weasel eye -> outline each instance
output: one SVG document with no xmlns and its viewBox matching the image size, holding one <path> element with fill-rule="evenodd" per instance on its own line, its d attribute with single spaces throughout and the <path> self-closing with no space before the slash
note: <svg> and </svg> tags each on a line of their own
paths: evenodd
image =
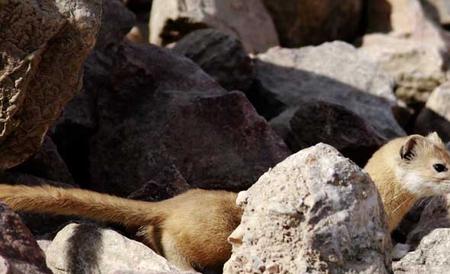
<svg viewBox="0 0 450 274">
<path fill-rule="evenodd" d="M 443 172 L 448 170 L 446 166 L 442 164 L 434 164 L 433 167 L 437 172 Z"/>
</svg>

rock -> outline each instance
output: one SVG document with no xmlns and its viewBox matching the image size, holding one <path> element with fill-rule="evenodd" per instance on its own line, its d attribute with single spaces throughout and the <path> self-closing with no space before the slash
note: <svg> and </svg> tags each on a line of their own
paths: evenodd
<svg viewBox="0 0 450 274">
<path fill-rule="evenodd" d="M 254 70 L 252 61 L 245 51 L 240 41 L 234 37 L 213 29 L 205 29 L 194 31 L 187 35 L 177 42 L 173 49 L 177 53 L 185 56 L 189 58 L 199 65 L 203 70 L 211 76 L 223 87 L 228 90 L 234 90 L 247 91 L 250 87 L 254 78 Z"/>
<path fill-rule="evenodd" d="M 150 12 L 152 4 L 152 0 L 125 0 L 127 8 L 131 10 L 136 16 L 136 23 L 129 33 L 127 35 L 127 39 L 134 42 L 139 43 L 148 43 L 149 37 L 149 22 Z"/>
<path fill-rule="evenodd" d="M 415 130 L 419 133 L 426 134 L 435 130 L 439 135 L 445 142 L 450 141 L 450 82 L 446 82 L 434 90 L 431 95 L 428 99 L 424 109 L 422 109 L 417 118 L 415 124 Z"/>
<path fill-rule="evenodd" d="M 402 99 L 409 103 L 425 102 L 432 90 L 446 80 L 446 67 L 449 63 L 448 54 L 450 47 L 450 35 L 437 26 L 426 14 L 419 0 L 387 0 L 383 1 L 371 0 L 368 7 L 379 12 L 369 13 L 368 25 L 370 30 L 389 32 L 388 34 L 371 34 L 363 36 L 361 50 L 373 60 L 381 65 L 385 71 L 393 76 L 397 84 L 396 94 Z"/>
<path fill-rule="evenodd" d="M 328 0 L 324 1 L 306 0 L 286 0 L 281 2 L 276 0 L 263 0 L 264 3 L 271 14 L 278 32 L 281 45 L 285 47 L 298 47 L 308 45 L 317 45 L 327 41 L 340 40 L 351 41 L 357 37 L 362 27 L 363 9 L 363 1 L 359 0 L 350 0 L 338 1 Z"/>
<path fill-rule="evenodd" d="M 390 273 L 391 265 L 389 254 L 390 240 L 382 204 L 375 186 L 366 173 L 340 154 L 332 147 L 321 143 L 303 150 L 289 157 L 264 174 L 248 191 L 239 193 L 237 202 L 244 210 L 241 225 L 228 237 L 233 247 L 231 259 L 225 265 L 223 273 Z"/>
<path fill-rule="evenodd" d="M 90 139 L 98 127 L 96 115 L 97 86 L 93 86 L 94 81 L 97 85 L 105 85 L 109 80 L 109 69 L 113 61 L 114 50 L 123 41 L 124 37 L 132 27 L 135 22 L 133 13 L 128 10 L 119 0 L 110 0 L 103 3 L 102 23 L 98 34 L 96 46 L 87 59 L 84 66 L 84 74 L 83 87 L 65 107 L 61 116 L 52 128 L 51 136 L 58 148 L 59 152 L 66 163 L 75 180 L 80 186 L 89 188 L 90 177 L 89 166 L 89 147 Z"/>
<path fill-rule="evenodd" d="M 384 143 L 384 139 L 378 136 L 377 132 L 365 121 L 359 116 L 351 111 L 340 105 L 321 101 L 312 100 L 300 103 L 298 108 L 289 120 L 289 129 L 287 136 L 281 135 L 292 151 L 298 151 L 302 149 L 316 144 L 322 142 L 332 146 L 361 166 L 363 166 L 376 150 Z M 271 123 L 277 132 L 277 126 L 276 121 Z"/>
<path fill-rule="evenodd" d="M 414 228 L 407 236 L 407 243 L 413 247 L 417 247 L 423 238 L 434 230 L 438 228 L 450 228 L 450 222 L 449 213 L 448 209 L 450 205 L 448 200 L 448 196 L 437 196 L 427 200 L 423 209 L 420 215 L 419 221 L 415 224 Z"/>
<path fill-rule="evenodd" d="M 262 95 L 270 95 L 285 105 L 285 109 L 301 107 L 301 102 L 317 99 L 330 103 L 341 105 L 360 116 L 368 125 L 372 126 L 377 134 L 384 139 L 388 139 L 405 134 L 394 118 L 393 110 L 400 107 L 392 91 L 393 87 L 393 80 L 377 66 L 368 60 L 351 45 L 341 42 L 333 42 L 314 47 L 306 47 L 298 49 L 273 48 L 263 54 L 259 54 L 255 61 L 256 77 L 260 84 L 262 91 Z M 289 132 L 290 115 L 285 115 L 282 122 Z M 289 114 L 295 114 L 294 110 Z M 280 119 L 276 122 L 280 125 Z"/>
<path fill-rule="evenodd" d="M 261 0 L 227 0 L 223 1 L 205 0 L 190 0 L 186 1 L 174 0 L 153 0 L 149 26 L 150 32 L 150 42 L 159 45 L 166 45 L 177 41 L 185 35 L 193 30 L 210 27 L 218 30 L 230 35 L 234 36 L 241 41 L 245 49 L 249 52 L 263 52 L 269 48 L 278 44 L 277 34 L 271 18 L 264 6 Z"/>
<path fill-rule="evenodd" d="M 4 205 L 0 203 L 0 273 L 10 274 L 19 274 L 23 273 L 32 274 L 49 274 L 53 273 L 46 266 L 44 253 L 39 247 L 28 228 L 22 223 L 18 215 L 13 212 Z"/>
<path fill-rule="evenodd" d="M 68 184 L 73 183 L 73 179 L 67 166 L 64 161 L 61 157 L 58 151 L 56 146 L 50 137 L 45 136 L 44 142 L 39 150 L 33 157 L 26 161 L 22 164 L 13 169 L 14 172 L 24 173 L 50 180 L 64 182 Z"/>
<path fill-rule="evenodd" d="M 94 45 L 96 34 L 100 24 L 101 1 L 78 1 L 74 4 L 63 1 L 40 1 L 38 6 L 35 1 L 26 0 L 1 1 L 0 16 L 0 23 L 3 27 L 0 36 L 0 50 L 3 54 L 0 58 L 0 91 L 3 110 L 0 116 L 0 156 L 0 169 L 5 169 L 13 167 L 23 162 L 38 150 L 50 125 L 57 119 L 64 105 L 81 88 L 80 75 L 85 58 Z"/>
<path fill-rule="evenodd" d="M 149 45 L 131 45 L 124 43 L 113 53 L 114 65 L 109 69 L 108 82 L 102 81 L 97 82 L 95 78 L 85 78 L 86 85 L 93 87 L 98 91 L 98 130 L 91 140 L 90 152 L 91 174 L 94 188 L 103 191 L 108 191 L 121 195 L 128 195 L 156 177 L 164 166 L 173 166 L 192 187 L 238 190 L 244 189 L 253 184 L 263 172 L 289 155 L 289 151 L 284 143 L 273 131 L 265 120 L 257 114 L 242 92 L 228 92 L 222 88 L 197 66 L 186 58 L 174 55 L 168 50 Z"/>
<path fill-rule="evenodd" d="M 449 264 L 450 250 L 450 229 L 436 229 L 430 233 L 430 234 L 423 238 L 418 247 L 415 251 L 409 253 L 399 261 L 393 263 L 393 267 L 394 273 L 399 274 L 403 273 L 414 274 L 428 273 L 433 274 L 447 273 L 450 266 Z"/>
<path fill-rule="evenodd" d="M 427 10 L 427 14 L 429 14 L 439 23 L 446 27 L 450 27 L 450 2 L 446 0 L 426 0 L 422 2 L 421 2 Z"/>
<path fill-rule="evenodd" d="M 84 225 L 69 224 L 58 233 L 52 242 L 46 249 L 46 253 L 47 263 L 52 270 L 54 274 L 81 273 L 90 273 L 94 274 L 107 273 L 178 273 L 192 274 L 197 272 L 181 271 L 143 244 L 129 239 L 110 229 L 102 229 L 94 225 L 82 224 Z"/>
</svg>

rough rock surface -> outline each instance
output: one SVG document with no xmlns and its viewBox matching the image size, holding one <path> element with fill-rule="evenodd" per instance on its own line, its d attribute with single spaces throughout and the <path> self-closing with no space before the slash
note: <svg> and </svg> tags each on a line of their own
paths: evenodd
<svg viewBox="0 0 450 274">
<path fill-rule="evenodd" d="M 433 230 L 430 234 L 424 237 L 415 251 L 409 253 L 399 261 L 393 263 L 393 267 L 394 273 L 399 274 L 407 273 L 410 274 L 423 274 L 421 273 L 438 274 L 447 273 L 450 266 L 449 260 L 450 256 L 450 229 L 443 228 Z"/>
<path fill-rule="evenodd" d="M 373 153 L 384 143 L 384 139 L 378 136 L 375 130 L 365 121 L 359 116 L 342 106 L 335 104 L 322 101 L 311 100 L 311 101 L 299 103 L 300 107 L 296 110 L 289 122 L 290 129 L 285 137 L 281 131 L 281 136 L 286 142 L 292 151 L 297 151 L 321 142 L 331 145 L 347 157 L 351 159 L 361 166 L 363 166 Z M 276 121 L 272 121 L 272 125 L 276 131 L 277 129 Z"/>
<path fill-rule="evenodd" d="M 80 75 L 83 62 L 95 42 L 95 37 L 100 24 L 101 6 L 101 0 L 79 1 L 74 4 L 62 1 L 40 1 L 38 6 L 34 0 L 12 0 L 0 2 L 0 25 L 8 27 L 2 27 L 0 31 L 0 53 L 0 89 L 2 110 L 0 114 L 0 169 L 6 169 L 18 165 L 24 161 L 38 150 L 48 129 L 57 118 L 65 104 L 80 88 Z"/>
<path fill-rule="evenodd" d="M 150 42 L 159 45 L 165 45 L 176 41 L 193 30 L 209 27 L 217 29 L 223 32 L 234 36 L 241 41 L 245 49 L 249 52 L 262 52 L 273 46 L 278 45 L 278 40 L 276 31 L 271 18 L 264 6 L 261 0 L 225 0 L 221 1 L 213 0 L 153 0 L 149 27 L 150 31 Z"/>
<path fill-rule="evenodd" d="M 58 233 L 51 243 L 46 247 L 46 258 L 48 266 L 51 268 L 54 274 L 83 273 L 89 273 L 93 274 L 108 273 L 177 273 L 192 274 L 197 272 L 181 271 L 143 244 L 129 239 L 110 229 L 102 229 L 94 225 L 85 224 L 81 225 L 73 224 L 69 224 Z"/>
<path fill-rule="evenodd" d="M 434 90 L 427 101 L 425 108 L 422 109 L 418 116 L 416 120 L 415 126 L 415 130 L 420 133 L 425 134 L 434 131 L 438 132 L 439 135 L 445 142 L 450 141 L 450 82 L 446 82 Z"/>
<path fill-rule="evenodd" d="M 255 63 L 257 79 L 261 86 L 261 94 L 265 93 L 274 97 L 285 105 L 285 109 L 301 107 L 301 102 L 316 99 L 342 105 L 363 118 L 368 124 L 372 126 L 380 137 L 387 139 L 405 134 L 403 130 L 395 120 L 393 112 L 400 106 L 393 93 L 393 80 L 377 66 L 368 60 L 351 45 L 341 42 L 333 42 L 314 47 L 307 47 L 296 49 L 273 48 L 263 54 L 258 55 Z M 286 115 L 283 122 L 286 131 L 289 131 L 290 116 Z M 276 123 L 280 124 L 279 118 Z"/>
<path fill-rule="evenodd" d="M 292 155 L 266 173 L 247 191 L 239 194 L 237 203 L 244 208 L 242 222 L 229 238 L 233 246 L 232 256 L 223 269 L 225 273 L 390 273 L 391 265 L 389 254 L 390 240 L 385 219 L 385 214 L 375 186 L 366 173 L 332 147 L 324 144 L 318 144 Z"/>
<path fill-rule="evenodd" d="M 321 1 L 313 0 L 286 0 L 282 1 L 274 0 L 262 0 L 272 16 L 279 35 L 281 45 L 285 47 L 298 47 L 308 45 L 316 45 L 327 41 L 336 40 L 351 40 L 357 37 L 360 30 L 363 16 L 363 1 L 359 0 L 342 0 L 338 1 L 330 0 Z"/>
<path fill-rule="evenodd" d="M 31 158 L 26 161 L 22 164 L 11 170 L 17 172 L 28 174 L 40 177 L 46 179 L 50 180 L 63 182 L 68 183 L 73 183 L 73 179 L 69 171 L 67 166 L 64 161 L 61 157 L 58 151 L 56 146 L 50 137 L 45 136 L 44 142 L 38 152 Z"/>
<path fill-rule="evenodd" d="M 43 251 L 41 250 L 28 229 L 21 221 L 18 215 L 13 212 L 3 204 L 0 204 L 0 273 L 10 274 L 20 274 L 24 273 L 31 274 L 51 274 L 45 263 L 45 257 Z"/>
<path fill-rule="evenodd" d="M 426 0 L 422 2 L 428 13 L 433 18 L 439 23 L 445 26 L 446 27 L 450 27 L 450 2 L 447 0 Z"/>
<path fill-rule="evenodd" d="M 83 87 L 80 92 L 76 94 L 72 100 L 67 103 L 61 116 L 51 130 L 53 140 L 57 146 L 59 152 L 66 163 L 76 182 L 85 187 L 90 180 L 89 165 L 89 147 L 90 139 L 97 128 L 96 109 L 97 92 L 98 87 L 92 84 L 103 85 L 109 80 L 109 68 L 113 62 L 113 57 L 114 53 L 109 53 L 120 44 L 128 32 L 135 22 L 133 13 L 128 10 L 120 0 L 110 0 L 108 1 L 103 1 L 103 11 L 101 21 L 101 26 L 99 30 L 95 47 L 87 59 L 84 66 L 84 72 Z"/>
<path fill-rule="evenodd" d="M 249 187 L 266 170 L 286 157 L 289 153 L 285 144 L 273 131 L 265 120 L 257 114 L 245 96 L 240 92 L 228 92 L 223 89 L 196 65 L 186 58 L 172 54 L 169 50 L 149 45 L 136 45 L 122 44 L 114 55 L 114 65 L 109 68 L 108 81 L 95 82 L 95 78 L 84 78 L 88 86 L 95 87 L 98 93 L 98 130 L 91 140 L 90 155 L 92 181 L 99 190 L 111 190 L 117 194 L 128 195 L 160 174 L 162 167 L 172 167 L 178 171 L 190 185 L 196 187 L 240 190 Z"/>
<path fill-rule="evenodd" d="M 372 0 L 369 3 L 369 9 L 379 11 L 369 13 L 369 29 L 380 32 L 388 32 L 388 34 L 370 34 L 363 36 L 361 50 L 373 60 L 377 62 L 390 74 L 394 77 L 397 85 L 396 94 L 401 98 L 409 103 L 420 102 L 425 102 L 432 90 L 446 80 L 446 67 L 449 63 L 448 54 L 450 47 L 450 35 L 444 31 L 427 16 L 419 0 L 386 0 L 382 1 Z"/>
<path fill-rule="evenodd" d="M 234 90 L 247 91 L 250 87 L 254 78 L 254 71 L 252 61 L 245 51 L 240 41 L 234 37 L 213 29 L 205 29 L 194 31 L 187 35 L 177 42 L 173 49 L 177 53 L 185 56 L 189 58 L 199 65 L 203 70 L 211 76 L 223 87 L 228 90 Z"/>
<path fill-rule="evenodd" d="M 437 196 L 429 199 L 425 201 L 426 203 L 424 206 L 419 219 L 413 230 L 408 233 L 406 243 L 413 247 L 418 246 L 421 240 L 435 229 L 440 228 L 450 228 L 449 205 L 450 207 L 448 196 Z"/>
</svg>

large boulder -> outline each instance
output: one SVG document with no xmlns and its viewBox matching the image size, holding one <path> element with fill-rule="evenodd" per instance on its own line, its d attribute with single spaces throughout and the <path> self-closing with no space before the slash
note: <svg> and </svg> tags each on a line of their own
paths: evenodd
<svg viewBox="0 0 450 274">
<path fill-rule="evenodd" d="M 20 274 L 24 273 L 31 274 L 50 274 L 52 273 L 46 265 L 44 253 L 39 247 L 28 228 L 22 223 L 18 215 L 10 210 L 5 205 L 0 203 L 0 273 L 10 274 Z"/>
<path fill-rule="evenodd" d="M 239 90 L 244 92 L 248 90 L 253 83 L 254 75 L 253 64 L 251 59 L 245 51 L 240 41 L 234 37 L 213 29 L 201 29 L 193 32 L 187 35 L 177 42 L 173 48 L 176 53 L 183 55 L 191 59 L 203 69 L 207 73 L 211 76 L 223 87 L 228 90 Z"/>
<path fill-rule="evenodd" d="M 88 86 L 94 87 L 98 93 L 97 104 L 98 130 L 91 139 L 90 154 L 90 171 L 94 187 L 103 191 L 111 191 L 117 194 L 126 195 L 140 188 L 147 182 L 159 176 L 163 167 L 172 167 L 179 172 L 190 185 L 195 187 L 237 190 L 245 189 L 257 180 L 262 173 L 289 155 L 289 151 L 284 143 L 273 131 L 265 120 L 257 114 L 242 92 L 227 92 L 190 60 L 173 54 L 168 50 L 149 45 L 132 45 L 124 43 L 113 54 L 114 64 L 108 68 L 108 81 L 96 81 L 96 77 L 84 79 Z"/>
<path fill-rule="evenodd" d="M 409 103 L 425 102 L 432 90 L 447 79 L 446 68 L 449 64 L 450 34 L 443 30 L 428 17 L 419 0 L 388 0 L 382 1 L 370 0 L 368 4 L 371 10 L 377 11 L 368 14 L 368 28 L 375 32 L 387 32 L 387 34 L 370 34 L 363 36 L 361 50 L 373 60 L 381 65 L 385 71 L 394 77 L 397 86 L 396 92 L 399 97 Z"/>
<path fill-rule="evenodd" d="M 366 173 L 331 146 L 323 144 L 318 144 L 292 155 L 267 172 L 247 191 L 239 193 L 237 202 L 244 210 L 241 225 L 228 237 L 233 246 L 231 259 L 225 264 L 224 273 L 390 273 L 391 263 L 389 254 L 390 240 L 382 204 L 375 186 Z"/>
<path fill-rule="evenodd" d="M 362 0 L 342 0 L 338 1 L 330 0 L 286 0 L 282 1 L 274 0 L 263 0 L 263 1 L 273 18 L 276 28 L 278 32 L 281 45 L 285 47 L 298 47 L 308 45 L 316 45 L 327 41 L 340 40 L 345 40 L 350 41 L 357 37 L 362 27 L 364 4 Z"/>
<path fill-rule="evenodd" d="M 450 229 L 446 228 L 442 228 L 440 229 L 436 229 L 422 239 L 418 248 L 414 251 L 409 253 L 399 261 L 393 263 L 393 269 L 395 274 L 420 274 L 424 273 L 435 274 L 447 273 L 450 266 Z"/>
<path fill-rule="evenodd" d="M 197 272 L 190 271 L 181 271 L 143 244 L 129 239 L 110 229 L 103 229 L 91 224 L 69 224 L 60 231 L 50 244 L 46 244 L 45 253 L 48 266 L 51 268 L 54 274 L 85 273 L 97 274 L 104 273 L 140 273 L 144 274 L 149 273 L 166 273 L 193 274 Z"/>
<path fill-rule="evenodd" d="M 446 82 L 434 90 L 431 95 L 428 99 L 424 109 L 422 109 L 417 118 L 415 124 L 415 130 L 420 133 L 425 134 L 434 131 L 438 132 L 439 136 L 446 142 L 450 141 L 450 82 Z"/>
<path fill-rule="evenodd" d="M 262 52 L 273 46 L 278 45 L 278 40 L 276 31 L 271 18 L 264 6 L 261 0 L 163 0 L 153 0 L 149 26 L 150 30 L 150 42 L 159 45 L 164 45 L 175 42 L 191 31 L 202 28 L 211 27 L 219 30 L 225 33 L 232 35 L 241 40 L 244 47 L 248 52 Z"/>
<path fill-rule="evenodd" d="M 287 111 L 271 121 L 271 123 L 274 128 L 286 142 L 289 147 L 292 151 L 298 151 L 302 149 L 316 144 L 322 142 L 332 146 L 361 166 L 363 166 L 375 151 L 384 143 L 384 139 L 378 135 L 376 131 L 363 119 L 353 112 L 340 105 L 318 100 L 310 100 L 312 101 L 302 102 L 289 121 L 289 130 L 285 133 L 283 125 L 278 126 L 277 121 L 284 122 L 284 115 L 288 115 L 291 109 Z"/>
<path fill-rule="evenodd" d="M 101 0 L 69 2 L 44 0 L 37 3 L 31 0 L 12 0 L 0 2 L 0 24 L 3 28 L 0 32 L 0 50 L 2 54 L 0 58 L 0 89 L 2 109 L 0 116 L 0 169 L 5 169 L 13 167 L 23 162 L 38 150 L 48 129 L 58 117 L 64 105 L 79 90 L 81 83 L 81 72 L 84 61 L 94 44 L 97 31 L 100 25 L 101 7 Z"/>
<path fill-rule="evenodd" d="M 385 140 L 405 134 L 393 116 L 401 107 L 393 93 L 393 83 L 392 79 L 351 45 L 341 42 L 332 42 L 315 47 L 310 46 L 298 49 L 272 48 L 264 54 L 259 54 L 255 59 L 256 76 L 259 86 L 260 96 L 271 97 L 283 104 L 286 112 L 270 121 L 283 136 L 292 130 L 290 126 L 291 120 L 296 111 L 302 108 L 302 104 L 311 100 L 317 100 L 340 105 L 359 116 L 374 129 L 374 133 Z M 315 113 L 311 113 L 311 120 L 315 119 Z"/>
</svg>

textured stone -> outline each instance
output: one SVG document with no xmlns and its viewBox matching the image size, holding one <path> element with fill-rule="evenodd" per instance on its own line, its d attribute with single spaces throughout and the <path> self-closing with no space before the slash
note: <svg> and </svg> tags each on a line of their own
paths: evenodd
<svg viewBox="0 0 450 274">
<path fill-rule="evenodd" d="M 4 205 L 0 203 L 0 273 L 9 274 L 50 274 L 52 273 L 47 267 L 45 263 L 45 257 L 43 251 L 41 250 L 28 229 L 21 221 L 18 215 L 13 212 Z"/>
<path fill-rule="evenodd" d="M 382 204 L 375 186 L 366 173 L 349 160 L 340 155 L 333 147 L 323 144 L 318 144 L 292 155 L 267 172 L 251 187 L 245 192 L 239 193 L 237 202 L 244 210 L 241 225 L 228 237 L 233 247 L 231 259 L 225 265 L 223 273 L 390 273 L 391 264 L 389 254 L 390 240 Z"/>
<path fill-rule="evenodd" d="M 450 141 L 450 82 L 446 82 L 434 90 L 431 95 L 428 99 L 426 104 L 419 114 L 416 120 L 415 126 L 415 130 L 420 133 L 425 134 L 430 133 L 428 132 L 436 131 L 439 135 L 445 142 Z"/>
<path fill-rule="evenodd" d="M 343 154 L 362 166 L 363 166 L 375 151 L 384 143 L 384 139 L 380 137 L 372 127 L 358 115 L 340 105 L 321 101 L 310 100 L 310 101 L 299 103 L 299 106 L 290 119 L 289 124 L 290 129 L 286 136 L 280 135 L 286 142 L 292 151 L 298 151 L 304 148 L 314 145 L 319 142 L 328 144 L 339 150 Z M 271 122 L 275 130 L 277 130 L 277 125 L 276 120 Z M 277 132 L 283 134 L 282 129 Z M 287 112 L 292 111 L 288 108 Z"/>
<path fill-rule="evenodd" d="M 289 153 L 285 144 L 273 131 L 265 120 L 257 114 L 242 92 L 228 92 L 222 88 L 196 65 L 186 58 L 172 54 L 169 50 L 149 45 L 129 45 L 125 43 L 111 55 L 114 59 L 113 66 L 108 68 L 107 81 L 102 79 L 98 82 L 96 77 L 85 78 L 86 86 L 94 87 L 97 92 L 98 130 L 91 140 L 90 153 L 90 171 L 94 188 L 122 195 L 128 195 L 159 175 L 163 167 L 173 167 L 192 187 L 219 188 L 233 190 L 245 189 L 257 180 L 263 172 L 286 157 Z"/>
<path fill-rule="evenodd" d="M 97 274 L 104 273 L 140 273 L 144 274 L 149 273 L 168 273 L 193 274 L 197 272 L 181 271 L 143 244 L 129 239 L 110 229 L 102 229 L 94 225 L 82 224 L 84 225 L 69 224 L 60 231 L 46 249 L 46 258 L 48 266 L 51 268 L 54 274 L 83 273 Z"/>
<path fill-rule="evenodd" d="M 31 0 L 12 0 L 0 2 L 0 23 L 2 27 L 0 33 L 0 53 L 0 89 L 2 109 L 0 116 L 0 168 L 4 169 L 13 167 L 23 162 L 38 150 L 49 127 L 56 120 L 65 104 L 80 88 L 80 75 L 83 63 L 87 55 L 95 43 L 95 37 L 100 24 L 101 6 L 101 1 L 78 1 L 74 4 L 69 2 L 44 0 L 37 3 Z"/>
<path fill-rule="evenodd" d="M 209 27 L 217 29 L 223 32 L 234 36 L 241 41 L 245 49 L 249 52 L 262 52 L 273 46 L 278 45 L 278 40 L 276 31 L 271 18 L 264 6 L 261 0 L 224 0 L 220 1 L 214 0 L 153 0 L 149 26 L 150 30 L 150 42 L 159 45 L 166 45 L 178 40 L 188 33 L 197 29 Z"/>
<path fill-rule="evenodd" d="M 252 61 L 245 51 L 240 41 L 234 37 L 213 29 L 196 30 L 187 35 L 175 44 L 173 50 L 177 53 L 183 55 L 189 58 L 199 65 L 203 70 L 211 76 L 223 87 L 228 90 L 234 90 L 247 91 L 250 87 L 254 78 L 254 71 Z"/>
<path fill-rule="evenodd" d="M 61 157 L 58 151 L 56 146 L 50 137 L 45 136 L 44 142 L 39 150 L 33 157 L 26 161 L 22 164 L 13 169 L 14 172 L 18 172 L 32 175 L 40 177 L 46 179 L 56 181 L 64 182 L 68 184 L 73 183 L 73 178 L 69 171 L 67 166 L 64 161 Z"/>
<path fill-rule="evenodd" d="M 428 235 L 424 237 L 415 251 L 409 253 L 399 261 L 393 263 L 393 267 L 394 273 L 399 274 L 407 273 L 410 274 L 420 274 L 424 273 L 437 274 L 447 273 L 450 266 L 450 229 L 446 229 L 435 229 Z"/>
<path fill-rule="evenodd" d="M 359 0 L 342 0 L 338 1 L 332 0 L 285 0 L 281 1 L 275 0 L 262 0 L 271 14 L 278 32 L 281 45 L 285 47 L 298 47 L 308 45 L 316 45 L 327 41 L 338 40 L 351 40 L 357 37 L 361 28 L 363 9 L 363 1 Z"/>
<path fill-rule="evenodd" d="M 373 60 L 381 65 L 383 69 L 394 77 L 397 86 L 396 93 L 399 97 L 409 103 L 425 102 L 432 90 L 447 79 L 446 68 L 449 64 L 448 53 L 450 49 L 450 34 L 443 30 L 429 18 L 419 0 L 370 0 L 368 4 L 369 10 L 376 11 L 368 13 L 368 29 L 377 32 L 387 32 L 387 34 L 371 34 L 363 36 L 361 50 Z"/>
<path fill-rule="evenodd" d="M 301 102 L 316 99 L 335 104 L 339 104 L 363 118 L 365 122 L 374 128 L 376 133 L 381 137 L 387 139 L 405 134 L 403 130 L 395 120 L 393 112 L 400 107 L 393 93 L 393 83 L 392 79 L 351 45 L 341 42 L 334 42 L 315 47 L 307 47 L 296 49 L 273 48 L 263 54 L 258 55 L 255 62 L 256 75 L 261 87 L 261 94 L 271 95 L 286 106 L 285 109 L 296 107 L 301 107 Z M 283 125 L 288 132 L 290 117 L 285 115 L 282 123 L 277 118 L 278 128 Z M 293 110 L 290 114 L 296 113 Z"/>
</svg>

